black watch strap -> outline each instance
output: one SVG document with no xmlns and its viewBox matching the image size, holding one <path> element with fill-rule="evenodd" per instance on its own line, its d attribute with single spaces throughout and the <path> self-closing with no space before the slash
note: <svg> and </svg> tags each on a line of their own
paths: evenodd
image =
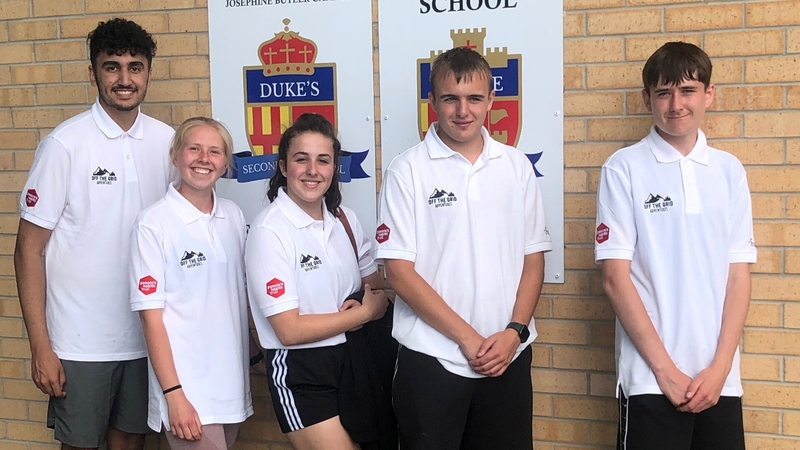
<svg viewBox="0 0 800 450">
<path fill-rule="evenodd" d="M 527 326 L 523 324 L 516 322 L 511 322 L 507 325 L 506 329 L 512 329 L 516 331 L 522 343 L 526 342 L 530 336 L 530 332 Z"/>
</svg>

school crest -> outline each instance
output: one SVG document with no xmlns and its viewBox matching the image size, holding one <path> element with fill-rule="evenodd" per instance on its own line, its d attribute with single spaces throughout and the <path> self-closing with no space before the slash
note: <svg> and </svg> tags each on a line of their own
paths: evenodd
<svg viewBox="0 0 800 450">
<path fill-rule="evenodd" d="M 476 29 L 450 30 L 453 47 L 468 47 L 482 54 L 491 67 L 493 79 L 492 84 L 495 91 L 495 98 L 492 108 L 487 115 L 484 125 L 494 139 L 501 143 L 515 147 L 519 141 L 522 124 L 521 70 L 522 64 L 522 56 L 518 54 L 509 54 L 507 47 L 497 48 L 485 48 L 486 28 Z M 431 66 L 435 58 L 444 51 L 431 51 L 429 57 L 417 59 L 418 103 L 418 128 L 422 139 L 432 124 L 439 119 L 429 102 Z"/>
</svg>

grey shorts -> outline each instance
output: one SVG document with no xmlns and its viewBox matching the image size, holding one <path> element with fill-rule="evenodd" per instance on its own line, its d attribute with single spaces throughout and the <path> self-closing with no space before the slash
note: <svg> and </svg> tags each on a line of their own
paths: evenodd
<svg viewBox="0 0 800 450">
<path fill-rule="evenodd" d="M 54 429 L 54 437 L 63 443 L 74 447 L 97 448 L 106 442 L 108 428 L 112 427 L 118 430 L 133 434 L 141 434 L 153 432 L 147 427 L 148 405 L 148 380 L 147 357 L 129 361 L 85 362 L 62 360 L 66 381 L 64 388 L 67 396 L 60 398 L 50 397 L 47 426 Z"/>
</svg>

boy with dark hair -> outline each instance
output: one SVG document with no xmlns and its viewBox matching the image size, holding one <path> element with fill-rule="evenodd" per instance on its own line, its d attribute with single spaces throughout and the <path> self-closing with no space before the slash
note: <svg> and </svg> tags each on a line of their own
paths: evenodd
<svg viewBox="0 0 800 450">
<path fill-rule="evenodd" d="M 89 79 L 98 89 L 98 97 L 91 109 L 60 124 L 40 142 L 20 201 L 21 215 L 14 258 L 19 297 L 31 347 L 31 375 L 36 386 L 50 397 L 48 424 L 64 449 L 101 447 L 105 442 L 110 450 L 142 448 L 147 427 L 147 372 L 146 351 L 137 314 L 130 311 L 128 277 L 130 236 L 135 217 L 144 208 L 164 196 L 170 179 L 169 142 L 174 132 L 171 127 L 139 112 L 139 106 L 146 95 L 156 44 L 142 27 L 126 19 L 113 19 L 99 24 L 89 35 L 90 54 Z"/>
<path fill-rule="evenodd" d="M 617 449 L 629 450 L 744 450 L 738 346 L 750 300 L 750 264 L 756 261 L 750 197 L 744 168 L 734 156 L 708 146 L 700 125 L 714 98 L 715 86 L 710 82 L 712 66 L 707 54 L 694 45 L 673 41 L 659 48 L 644 65 L 642 94 L 646 108 L 652 113 L 654 124 L 648 136 L 638 143 L 614 153 L 603 165 L 598 193 L 595 259 L 602 263 L 604 288 L 617 315 L 617 364 L 620 419 Z"/>
<path fill-rule="evenodd" d="M 440 55 L 432 65 L 430 101 L 438 117 L 421 143 L 396 157 L 385 172 L 379 207 L 378 258 L 384 258 L 389 282 L 398 294 L 395 306 L 393 335 L 400 343 L 393 388 L 401 450 L 442 450 L 477 449 L 531 450 L 532 444 L 531 343 L 536 336 L 532 315 L 538 301 L 544 275 L 544 252 L 553 249 L 545 224 L 544 207 L 532 165 L 521 151 L 494 141 L 483 126 L 494 97 L 490 67 L 481 55 L 467 48 L 455 48 Z"/>
</svg>

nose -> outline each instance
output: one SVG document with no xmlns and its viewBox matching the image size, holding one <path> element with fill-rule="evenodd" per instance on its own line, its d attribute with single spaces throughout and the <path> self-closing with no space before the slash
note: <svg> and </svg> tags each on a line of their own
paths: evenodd
<svg viewBox="0 0 800 450">
<path fill-rule="evenodd" d="M 461 98 L 458 102 L 456 109 L 456 112 L 457 116 L 462 117 L 466 116 L 468 111 L 468 100 L 465 98 Z"/>
<path fill-rule="evenodd" d="M 314 160 L 310 160 L 308 164 L 306 166 L 306 173 L 309 175 L 313 175 L 317 174 L 318 170 L 318 163 Z"/>
<path fill-rule="evenodd" d="M 679 94 L 675 94 L 670 97 L 670 104 L 669 102 L 670 111 L 678 111 L 682 109 L 682 104 L 681 97 Z"/>
</svg>

